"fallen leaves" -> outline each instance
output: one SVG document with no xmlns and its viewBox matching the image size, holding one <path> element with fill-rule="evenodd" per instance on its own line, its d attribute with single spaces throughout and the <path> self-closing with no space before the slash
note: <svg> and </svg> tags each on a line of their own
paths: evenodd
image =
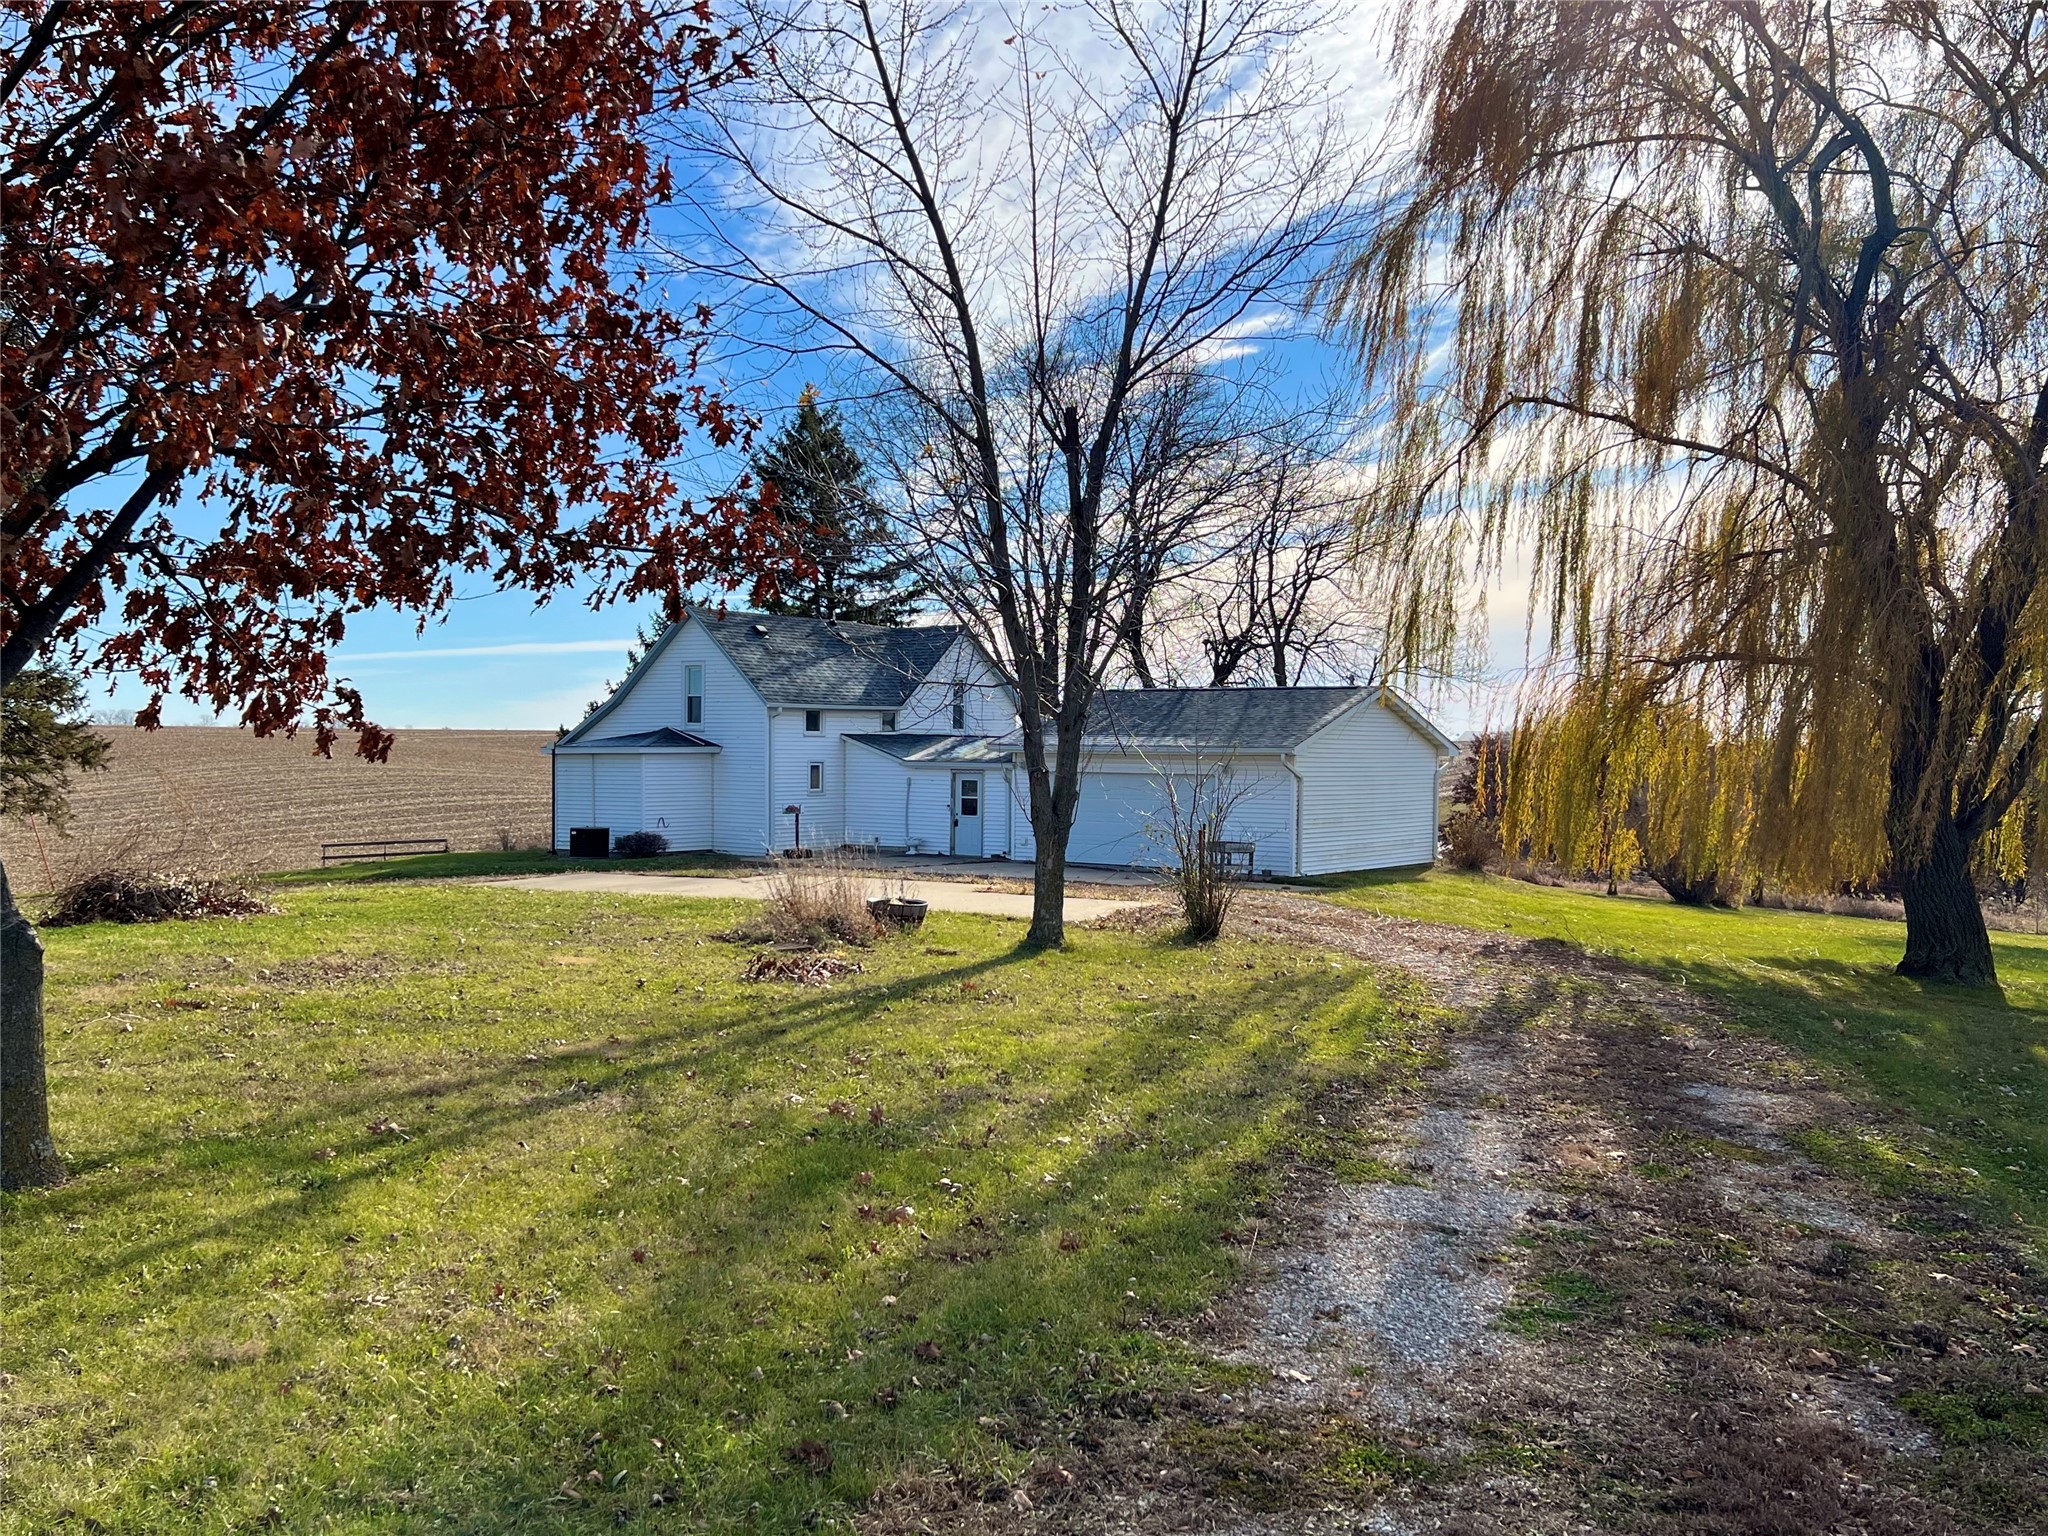
<svg viewBox="0 0 2048 1536">
<path fill-rule="evenodd" d="M 822 1476 L 830 1472 L 834 1464 L 834 1455 L 830 1448 L 822 1442 L 815 1439 L 806 1438 L 798 1442 L 785 1453 L 788 1459 L 815 1475 Z"/>
<path fill-rule="evenodd" d="M 864 967 L 857 961 L 841 956 L 819 952 L 794 953 L 762 951 L 754 955 L 742 972 L 742 979 L 749 982 L 780 981 L 809 986 L 824 986 L 845 976 L 862 973 Z"/>
</svg>

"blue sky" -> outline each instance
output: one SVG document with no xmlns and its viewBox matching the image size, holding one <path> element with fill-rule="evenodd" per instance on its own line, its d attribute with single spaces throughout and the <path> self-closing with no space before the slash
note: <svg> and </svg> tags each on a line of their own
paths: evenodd
<svg viewBox="0 0 2048 1536">
<path fill-rule="evenodd" d="M 421 634 L 414 616 L 380 611 L 358 617 L 333 658 L 333 673 L 361 688 L 373 720 L 399 730 L 435 728 L 551 729 L 576 722 L 588 704 L 624 672 L 624 654 L 644 613 L 619 607 L 595 612 L 573 592 L 538 607 L 525 593 L 492 591 L 481 585 L 461 592 L 448 611 Z M 1282 388 L 1319 389 L 1345 374 L 1345 358 L 1292 323 L 1245 337 L 1243 366 L 1258 369 Z M 766 376 L 758 371 L 760 357 L 740 344 L 711 366 L 730 370 L 720 381 L 738 403 L 764 416 L 770 433 L 805 383 L 833 384 L 791 363 Z M 1371 116 L 1383 112 L 1391 90 L 1365 15 L 1369 6 L 1356 11 L 1338 28 L 1340 87 Z M 1493 667 L 1505 677 L 1522 653 L 1521 595 L 1511 580 L 1489 603 Z M 1468 730 L 1496 706 L 1500 688 L 1438 694 L 1425 700 L 1449 730 Z M 734 456 L 711 455 L 680 470 L 687 494 L 717 490 L 739 466 Z M 165 706 L 168 723 L 213 723 L 209 712 L 176 699 Z M 116 679 L 109 706 L 126 709 L 143 701 L 133 680 Z M 679 290 L 673 297 L 690 303 L 697 295 Z"/>
</svg>

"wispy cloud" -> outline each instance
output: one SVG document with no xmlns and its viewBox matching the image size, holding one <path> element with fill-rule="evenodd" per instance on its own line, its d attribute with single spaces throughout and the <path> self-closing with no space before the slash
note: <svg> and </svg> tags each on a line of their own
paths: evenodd
<svg viewBox="0 0 2048 1536">
<path fill-rule="evenodd" d="M 589 653 L 621 652 L 636 644 L 630 636 L 612 639 L 547 642 L 512 642 L 489 645 L 450 647 L 421 647 L 411 649 L 336 653 L 332 661 L 338 665 L 370 661 L 387 661 L 434 657 L 532 656 Z"/>
</svg>

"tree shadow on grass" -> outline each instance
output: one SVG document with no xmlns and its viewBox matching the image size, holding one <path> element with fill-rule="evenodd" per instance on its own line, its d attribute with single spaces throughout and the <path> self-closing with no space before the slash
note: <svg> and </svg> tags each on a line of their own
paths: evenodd
<svg viewBox="0 0 2048 1536">
<path fill-rule="evenodd" d="M 1104 1015 L 1080 1022 L 1045 1000 L 1004 1000 L 1034 955 L 1009 951 L 818 995 L 763 991 L 759 1013 L 622 1024 L 621 1038 L 451 1065 L 443 1037 L 424 1042 L 437 1106 L 399 1136 L 366 1128 L 421 1101 L 419 1085 L 324 1082 L 297 1107 L 229 1137 L 122 1141 L 102 1168 L 35 1205 L 44 1231 L 231 1187 L 239 1207 L 52 1264 L 43 1299 L 15 1314 L 19 1337 L 72 1338 L 69 1294 L 90 1291 L 101 1309 L 145 1266 L 156 1273 L 96 1326 L 110 1358 L 151 1340 L 143 1315 L 234 1329 L 265 1309 L 291 1319 L 280 1356 L 206 1363 L 190 1390 L 229 1419 L 216 1443 L 185 1430 L 154 1439 L 147 1418 L 122 1434 L 137 1475 L 109 1479 L 92 1511 L 109 1529 L 169 1529 L 260 1512 L 273 1499 L 286 1526 L 332 1517 L 342 1530 L 441 1519 L 462 1530 L 610 1530 L 615 1519 L 797 1530 L 812 1511 L 845 1505 L 913 1459 L 998 1477 L 1063 1413 L 1157 1377 L 1174 1351 L 1143 1325 L 1201 1306 L 1231 1271 L 1216 1235 L 1236 1219 L 1261 1156 L 1318 1074 L 1310 1056 L 1367 1044 L 1379 1021 L 1357 972 L 1212 977 L 1186 996 L 1083 997 Z M 860 1106 L 885 1108 L 881 1122 L 831 1111 L 827 1087 L 776 1095 L 769 1077 L 807 1061 L 810 1079 L 846 1079 L 857 1055 Z M 602 1174 L 543 1186 L 516 1212 L 525 1143 Z M 680 1182 L 681 1167 L 715 1167 L 716 1186 Z M 195 1367 L 160 1361 L 159 1393 Z M 465 1205 L 496 1201 L 480 1230 L 466 1226 Z M 308 1161 L 320 1137 L 335 1137 L 332 1164 Z M 879 1021 L 910 1015 L 910 1035 Z"/>
</svg>

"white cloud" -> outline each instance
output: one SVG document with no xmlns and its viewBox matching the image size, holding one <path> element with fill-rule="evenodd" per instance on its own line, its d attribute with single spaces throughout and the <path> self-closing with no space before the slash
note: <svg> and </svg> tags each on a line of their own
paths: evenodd
<svg viewBox="0 0 2048 1536">
<path fill-rule="evenodd" d="M 550 642 L 511 642 L 488 645 L 449 647 L 419 647 L 410 649 L 358 652 L 336 652 L 332 659 L 334 666 L 373 661 L 401 661 L 433 657 L 525 656 L 618 652 L 622 653 L 636 643 L 631 637 Z"/>
</svg>

